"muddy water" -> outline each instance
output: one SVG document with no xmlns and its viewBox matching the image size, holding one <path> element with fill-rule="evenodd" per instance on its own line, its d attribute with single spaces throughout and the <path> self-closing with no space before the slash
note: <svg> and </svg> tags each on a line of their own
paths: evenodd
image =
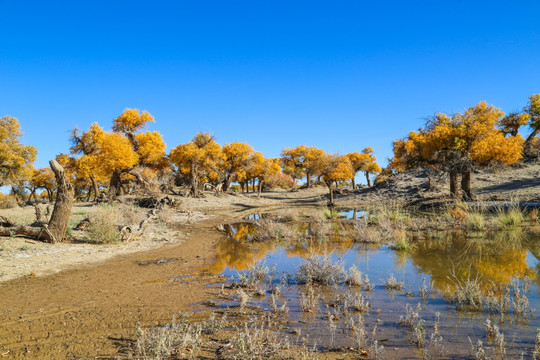
<svg viewBox="0 0 540 360">
<path fill-rule="evenodd" d="M 256 223 L 244 223 L 226 226 L 227 237 L 217 245 L 215 262 L 204 268 L 212 273 L 225 275 L 237 281 L 246 276 L 254 265 L 271 267 L 271 282 L 261 285 L 268 290 L 281 282 L 282 293 L 274 301 L 288 304 L 290 324 L 283 334 L 298 333 L 309 335 L 310 343 L 324 349 L 335 347 L 347 348 L 355 345 L 349 324 L 351 319 L 362 318 L 371 340 L 375 339 L 384 345 L 386 358 L 420 358 L 423 350 L 415 344 L 413 330 L 398 324 L 401 316 L 405 316 L 405 306 L 418 307 L 419 317 L 423 320 L 425 344 L 434 330 L 437 319 L 446 354 L 450 358 L 469 358 L 472 353 L 471 343 L 481 340 L 491 355 L 498 356 L 491 338 L 486 338 L 485 325 L 487 319 L 500 328 L 505 337 L 507 357 L 512 358 L 525 354 L 525 358 L 530 358 L 534 349 L 535 336 L 540 326 L 539 312 L 540 306 L 540 236 L 520 228 L 487 234 L 451 232 L 433 234 L 415 242 L 409 251 L 395 251 L 383 246 L 356 243 L 347 235 L 317 238 L 309 225 L 296 225 L 296 239 L 286 241 L 252 242 L 258 227 Z M 300 265 L 309 257 L 329 256 L 346 269 L 355 267 L 369 277 L 374 289 L 368 292 L 341 284 L 317 287 L 320 297 L 316 311 L 302 313 L 298 301 L 307 286 L 295 283 L 295 275 Z M 445 301 L 445 297 L 453 294 L 456 284 L 463 283 L 468 279 L 475 279 L 484 294 L 500 292 L 504 286 L 530 284 L 527 295 L 529 302 L 528 315 L 519 317 L 510 310 L 507 314 L 460 310 Z M 364 296 L 370 305 L 370 310 L 363 314 L 347 309 L 335 308 L 336 299 L 349 291 Z M 269 292 L 265 297 L 252 299 L 250 304 L 272 312 L 271 296 Z M 387 290 L 384 284 L 391 274 L 404 283 L 403 290 Z M 420 295 L 420 287 L 430 283 L 430 295 L 426 299 Z M 352 211 L 346 218 L 356 218 Z M 254 215 L 255 222 L 262 217 Z"/>
</svg>

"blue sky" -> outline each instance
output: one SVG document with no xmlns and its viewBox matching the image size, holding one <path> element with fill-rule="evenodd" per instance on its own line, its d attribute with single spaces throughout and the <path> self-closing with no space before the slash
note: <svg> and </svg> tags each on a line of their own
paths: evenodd
<svg viewBox="0 0 540 360">
<path fill-rule="evenodd" d="M 199 131 L 211 131 L 221 144 L 234 141 L 246 142 L 269 157 L 279 156 L 282 148 L 304 144 L 319 147 L 329 152 L 348 153 L 371 145 L 383 166 L 391 155 L 391 142 L 424 124 L 424 118 L 436 112 L 456 112 L 484 100 L 508 112 L 522 109 L 531 94 L 540 92 L 540 1 L 534 1 L 267 1 L 26 1 L 0 0 L 0 116 L 9 115 L 19 118 L 24 134 L 23 142 L 38 147 L 37 167 L 45 166 L 50 158 L 69 149 L 69 130 L 75 126 L 85 130 L 95 121 L 109 129 L 112 120 L 128 107 L 146 109 L 157 118 L 149 129 L 162 132 L 169 149 L 188 141 Z"/>
</svg>

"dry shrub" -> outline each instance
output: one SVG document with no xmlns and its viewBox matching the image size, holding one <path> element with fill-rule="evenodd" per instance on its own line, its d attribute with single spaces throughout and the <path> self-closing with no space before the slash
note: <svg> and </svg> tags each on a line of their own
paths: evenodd
<svg viewBox="0 0 540 360">
<path fill-rule="evenodd" d="M 117 207 L 104 205 L 100 207 L 92 214 L 90 224 L 88 228 L 88 236 L 90 241 L 98 243 L 107 243 L 105 244 L 117 243 L 121 241 L 121 235 L 117 224 L 121 218 L 121 213 Z"/>
<path fill-rule="evenodd" d="M 297 271 L 296 277 L 299 284 L 314 284 L 331 285 L 344 282 L 347 278 L 347 274 L 343 267 L 342 262 L 333 262 L 330 256 L 324 256 L 321 258 L 311 257 L 301 264 Z"/>
<path fill-rule="evenodd" d="M 9 209 L 14 208 L 18 206 L 16 199 L 12 196 L 11 195 L 7 195 L 0 193 L 0 209 Z"/>
<path fill-rule="evenodd" d="M 457 221 L 462 222 L 467 218 L 468 214 L 465 210 L 458 206 L 451 208 L 448 211 L 450 217 Z"/>
<path fill-rule="evenodd" d="M 292 225 L 270 220 L 261 220 L 258 225 L 256 234 L 253 239 L 259 241 L 268 240 L 291 239 L 296 238 L 297 232 L 294 226 Z"/>
<path fill-rule="evenodd" d="M 539 218 L 539 212 L 538 208 L 532 208 L 529 213 L 529 217 L 533 222 L 537 222 Z"/>
<path fill-rule="evenodd" d="M 213 313 L 207 321 L 200 323 L 190 324 L 188 314 L 182 314 L 178 322 L 174 317 L 172 322 L 169 326 L 155 327 L 143 330 L 139 325 L 137 331 L 137 340 L 135 344 L 136 358 L 159 360 L 163 359 L 182 358 L 195 358 L 202 340 L 201 333 L 210 334 L 225 327 L 225 319 L 215 319 Z"/>
</svg>

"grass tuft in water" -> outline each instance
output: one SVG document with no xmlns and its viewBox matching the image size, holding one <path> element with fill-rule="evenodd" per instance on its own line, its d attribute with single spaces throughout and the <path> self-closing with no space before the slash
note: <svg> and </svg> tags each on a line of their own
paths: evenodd
<svg viewBox="0 0 540 360">
<path fill-rule="evenodd" d="M 342 283 L 346 280 L 347 274 L 343 267 L 342 262 L 333 262 L 330 256 L 324 256 L 320 258 L 314 257 L 306 259 L 306 261 L 301 264 L 297 270 L 296 277 L 298 284 L 313 284 L 330 285 Z"/>
</svg>

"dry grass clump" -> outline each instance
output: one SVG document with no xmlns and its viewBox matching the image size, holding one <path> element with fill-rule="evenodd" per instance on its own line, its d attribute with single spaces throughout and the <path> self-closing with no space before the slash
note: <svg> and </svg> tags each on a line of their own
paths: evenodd
<svg viewBox="0 0 540 360">
<path fill-rule="evenodd" d="M 528 215 L 529 215 L 530 220 L 533 222 L 538 222 L 539 218 L 539 212 L 538 208 L 534 208 L 530 210 Z"/>
<path fill-rule="evenodd" d="M 369 291 L 373 290 L 374 286 L 370 281 L 368 276 L 366 273 L 365 275 L 353 265 L 349 270 L 345 283 L 350 286 L 357 286 L 362 287 L 365 291 Z"/>
<path fill-rule="evenodd" d="M 339 212 L 333 207 L 327 207 L 323 209 L 323 213 L 326 219 L 336 219 L 340 217 Z"/>
<path fill-rule="evenodd" d="M 277 332 L 269 329 L 267 324 L 254 320 L 250 320 L 249 322 L 245 322 L 243 327 L 236 328 L 235 337 L 232 337 L 230 343 L 225 347 L 223 352 L 219 354 L 221 359 L 232 360 L 236 360 L 247 359 L 251 360 L 274 359 L 282 359 L 286 358 L 291 345 L 288 339 L 280 337 Z"/>
<path fill-rule="evenodd" d="M 264 261 L 259 261 L 252 266 L 248 271 L 242 272 L 238 274 L 239 280 L 238 286 L 249 288 L 256 288 L 270 281 L 270 273 L 274 270 L 265 265 Z"/>
<path fill-rule="evenodd" d="M 88 229 L 88 237 L 90 241 L 103 244 L 113 244 L 121 241 L 121 234 L 118 225 L 122 216 L 117 207 L 113 206 L 101 205 L 91 216 L 91 220 Z"/>
<path fill-rule="evenodd" d="M 362 294 L 358 292 L 354 292 L 349 290 L 346 295 L 345 301 L 344 308 L 349 308 L 355 311 L 362 313 L 368 313 L 371 308 L 371 304 L 367 300 Z"/>
<path fill-rule="evenodd" d="M 189 314 L 185 313 L 181 313 L 178 322 L 174 316 L 170 325 L 142 329 L 139 323 L 137 326 L 137 338 L 134 348 L 134 354 L 137 358 L 157 360 L 185 357 L 191 359 L 196 357 L 199 347 L 202 342 L 202 334 L 213 334 L 226 327 L 226 317 L 217 318 L 213 312 L 207 320 L 197 323 L 189 323 Z"/>
<path fill-rule="evenodd" d="M 404 283 L 402 282 L 398 282 L 397 280 L 392 273 L 391 273 L 389 277 L 384 284 L 386 289 L 391 290 L 402 290 L 404 285 Z"/>
<path fill-rule="evenodd" d="M 297 231 L 293 225 L 280 222 L 272 220 L 266 220 L 264 219 L 258 222 L 256 233 L 253 238 L 254 240 L 259 241 L 270 240 L 291 239 L 296 237 Z"/>
<path fill-rule="evenodd" d="M 331 285 L 341 283 L 345 281 L 347 277 L 346 271 L 344 270 L 342 262 L 333 262 L 330 256 L 324 256 L 320 258 L 312 257 L 305 260 L 297 270 L 296 277 L 298 284 L 314 284 Z"/>
<path fill-rule="evenodd" d="M 315 314 L 319 308 L 320 292 L 316 290 L 313 286 L 309 285 L 305 287 L 304 291 L 301 292 L 299 300 L 299 305 L 302 312 L 307 312 Z"/>
<path fill-rule="evenodd" d="M 157 360 L 183 357 L 194 358 L 197 350 L 201 342 L 202 326 L 199 324 L 189 324 L 187 314 L 183 314 L 178 323 L 174 317 L 171 324 L 167 326 L 142 329 L 139 324 L 137 331 L 137 340 L 135 346 L 136 355 L 145 359 Z"/>
<path fill-rule="evenodd" d="M 525 218 L 524 214 L 521 209 L 517 206 L 512 206 L 507 209 L 501 208 L 497 209 L 496 216 L 496 221 L 499 228 L 509 228 L 518 226 L 522 224 Z"/>
<path fill-rule="evenodd" d="M 357 241 L 366 243 L 370 243 L 377 244 L 381 242 L 382 236 L 378 229 L 368 225 L 361 221 L 358 221 L 353 224 L 352 234 Z"/>
</svg>

